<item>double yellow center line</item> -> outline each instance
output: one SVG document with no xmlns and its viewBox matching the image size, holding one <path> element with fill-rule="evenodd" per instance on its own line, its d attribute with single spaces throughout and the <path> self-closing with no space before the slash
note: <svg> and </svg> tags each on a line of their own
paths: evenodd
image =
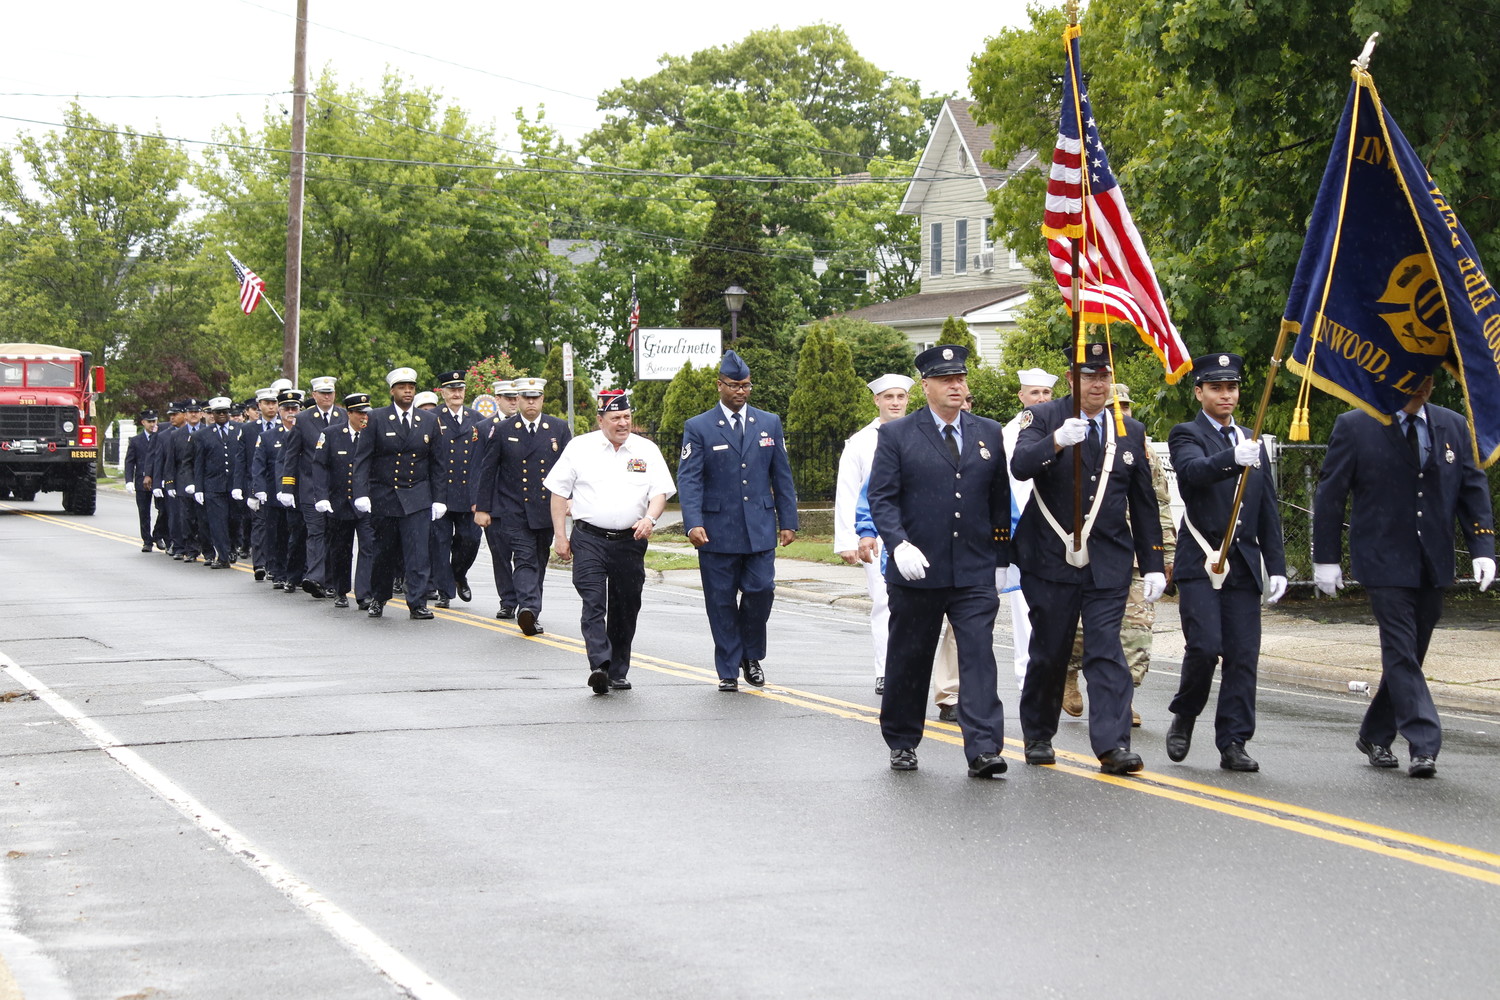
<svg viewBox="0 0 1500 1000">
<path fill-rule="evenodd" d="M 1102 774 L 1094 757 L 1057 750 L 1058 763 L 1048 769 L 1333 843 L 1500 886 L 1500 855 L 1334 814 L 1150 771 L 1127 777 Z M 879 708 L 786 687 L 742 688 L 743 693 L 840 718 L 879 726 Z M 462 625 L 511 635 L 568 652 L 585 653 L 582 639 L 548 633 L 525 638 L 516 625 L 459 609 L 436 609 L 436 617 Z M 634 651 L 631 666 L 686 680 L 717 683 L 717 673 L 708 669 Z M 84 521 L 37 513 L 0 503 L 0 509 L 110 540 L 138 544 L 137 538 L 91 526 Z M 928 721 L 924 738 L 959 746 L 964 743 L 957 725 Z M 1003 755 L 1015 761 L 1024 761 L 1021 742 L 1009 739 Z M 252 572 L 247 566 L 233 567 L 242 572 Z"/>
</svg>

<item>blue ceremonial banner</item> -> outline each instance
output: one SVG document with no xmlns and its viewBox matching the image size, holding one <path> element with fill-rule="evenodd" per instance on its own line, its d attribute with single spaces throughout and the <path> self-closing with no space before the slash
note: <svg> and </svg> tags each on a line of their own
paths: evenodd
<svg viewBox="0 0 1500 1000">
<path fill-rule="evenodd" d="M 1388 423 L 1438 365 L 1446 365 L 1459 381 L 1465 395 L 1477 462 L 1486 467 L 1500 457 L 1500 300 L 1486 276 L 1469 235 L 1380 100 L 1370 74 L 1357 69 L 1317 198 L 1282 322 L 1297 338 L 1287 367 L 1316 386 Z"/>
</svg>

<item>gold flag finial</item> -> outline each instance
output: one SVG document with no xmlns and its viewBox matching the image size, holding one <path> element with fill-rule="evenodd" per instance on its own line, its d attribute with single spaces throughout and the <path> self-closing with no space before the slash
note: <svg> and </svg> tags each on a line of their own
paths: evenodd
<svg viewBox="0 0 1500 1000">
<path fill-rule="evenodd" d="M 1066 6 L 1066 10 L 1069 25 L 1078 26 L 1079 0 L 1068 0 Z"/>
</svg>

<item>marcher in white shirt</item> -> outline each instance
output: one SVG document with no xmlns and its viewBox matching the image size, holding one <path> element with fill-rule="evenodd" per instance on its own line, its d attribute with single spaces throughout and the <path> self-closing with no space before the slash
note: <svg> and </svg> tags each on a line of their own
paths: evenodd
<svg viewBox="0 0 1500 1000">
<path fill-rule="evenodd" d="M 1014 455 L 1020 428 L 1021 415 L 1028 407 L 1051 400 L 1053 396 L 1053 389 L 1058 377 L 1039 368 L 1018 371 L 1020 386 L 1018 396 L 1022 409 L 1001 428 L 1006 455 Z M 1022 688 L 1026 674 L 1031 632 L 1028 607 L 1018 582 L 1012 587 L 1007 587 L 1010 604 L 1013 640 L 1013 662 L 1018 691 Z M 1010 482 L 1012 504 L 1017 518 L 1024 509 L 1031 495 L 1032 485 L 1031 480 L 1017 480 L 1012 476 Z M 1013 575 L 1019 580 L 1019 571 L 1012 565 Z"/>
<path fill-rule="evenodd" d="M 884 374 L 867 384 L 873 395 L 878 416 L 848 438 L 840 458 L 835 496 L 834 551 L 849 565 L 860 565 L 859 538 L 855 526 L 855 514 L 861 493 L 869 479 L 877 442 L 878 428 L 883 424 L 905 415 L 910 387 L 915 380 L 900 374 Z M 864 562 L 868 591 L 872 604 L 870 622 L 874 653 L 875 691 L 883 695 L 886 654 L 890 615 L 881 560 L 877 557 Z"/>
<path fill-rule="evenodd" d="M 597 431 L 570 440 L 542 484 L 550 492 L 555 551 L 564 562 L 574 561 L 572 580 L 582 602 L 581 626 L 590 666 L 588 683 L 597 695 L 633 687 L 627 676 L 644 581 L 644 558 L 651 532 L 676 486 L 656 444 L 631 432 L 630 399 L 620 390 L 600 393 Z M 570 505 L 575 527 L 571 540 L 564 530 Z"/>
</svg>

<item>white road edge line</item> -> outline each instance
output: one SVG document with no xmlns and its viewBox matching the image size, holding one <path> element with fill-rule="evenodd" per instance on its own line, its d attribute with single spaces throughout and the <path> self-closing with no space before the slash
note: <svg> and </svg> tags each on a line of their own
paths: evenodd
<svg viewBox="0 0 1500 1000">
<path fill-rule="evenodd" d="M 164 799 L 219 844 L 309 914 L 333 936 L 414 1000 L 455 1000 L 459 998 L 365 926 L 283 866 L 135 752 L 121 744 L 117 738 L 0 651 L 0 668 L 29 690 L 156 795 Z"/>
</svg>

